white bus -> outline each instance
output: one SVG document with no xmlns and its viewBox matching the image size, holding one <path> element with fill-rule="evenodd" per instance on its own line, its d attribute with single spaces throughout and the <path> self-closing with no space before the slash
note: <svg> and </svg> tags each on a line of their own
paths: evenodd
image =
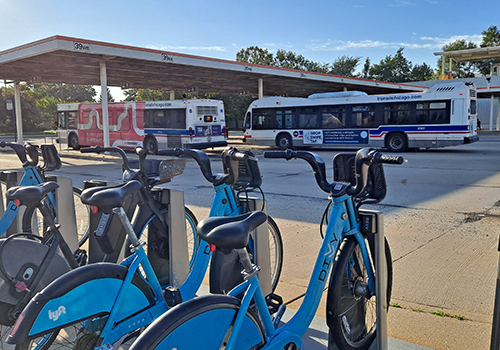
<svg viewBox="0 0 500 350">
<path fill-rule="evenodd" d="M 477 105 L 476 90 L 473 84 L 460 82 L 452 83 L 433 85 L 426 92 L 371 95 L 356 91 L 313 94 L 306 98 L 268 97 L 253 101 L 246 113 L 244 124 L 245 130 L 244 141 L 253 144 L 277 146 L 282 149 L 291 148 L 295 146 L 316 147 L 358 148 L 367 146 L 384 147 L 394 152 L 404 151 L 410 148 L 422 148 L 441 147 L 474 142 L 478 140 L 477 131 Z"/>
<path fill-rule="evenodd" d="M 154 153 L 159 149 L 173 148 L 177 147 L 202 149 L 227 145 L 227 135 L 223 102 L 219 100 L 199 99 L 187 100 L 120 102 L 108 103 L 109 137 L 111 145 L 124 148 L 133 148 L 141 146 Z M 86 146 L 104 145 L 102 113 L 102 107 L 100 103 L 74 103 L 58 105 L 58 142 L 67 142 L 69 147 L 76 149 Z"/>
</svg>

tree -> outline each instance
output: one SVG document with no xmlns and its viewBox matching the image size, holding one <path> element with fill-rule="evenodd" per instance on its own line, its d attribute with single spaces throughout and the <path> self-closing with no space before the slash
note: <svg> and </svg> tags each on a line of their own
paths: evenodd
<svg viewBox="0 0 500 350">
<path fill-rule="evenodd" d="M 348 56 L 344 55 L 336 59 L 331 67 L 328 72 L 330 74 L 343 76 L 348 77 L 355 77 L 355 71 L 360 61 L 361 57 L 357 56 Z"/>
<path fill-rule="evenodd" d="M 89 85 L 56 84 L 50 83 L 43 84 L 37 84 L 33 86 L 34 90 L 40 96 L 44 96 L 58 98 L 61 100 L 61 103 L 90 102 L 95 102 L 96 91 L 93 86 Z"/>
<path fill-rule="evenodd" d="M 389 55 L 384 58 L 379 64 L 374 64 L 369 70 L 369 74 L 370 78 L 377 80 L 397 83 L 402 82 L 406 82 L 410 80 L 410 75 L 412 68 L 412 63 L 403 56 L 403 52 L 404 48 L 400 47 L 394 56 Z"/>
<path fill-rule="evenodd" d="M 473 62 L 453 62 L 451 71 L 453 75 L 459 78 L 474 77 L 477 70 L 477 64 Z M 477 46 L 474 42 L 470 41 L 468 42 L 462 39 L 450 43 L 443 46 L 442 51 L 453 51 L 473 49 L 477 48 Z M 442 71 L 443 59 L 446 58 L 442 56 L 438 61 L 438 71 L 441 72 Z M 449 72 L 450 71 L 448 62 L 444 62 L 445 72 Z"/>
<path fill-rule="evenodd" d="M 256 46 L 252 46 L 245 49 L 241 49 L 236 55 L 236 61 L 241 62 L 246 62 L 250 63 L 270 66 L 274 66 L 274 59 L 273 54 L 266 49 L 262 49 Z"/>
<path fill-rule="evenodd" d="M 115 102 L 115 101 L 109 89 L 109 86 L 107 89 L 107 101 L 110 102 Z M 102 103 L 103 99 L 102 101 L 102 91 L 101 94 L 100 94 L 98 102 L 101 103 Z"/>
<path fill-rule="evenodd" d="M 434 73 L 432 68 L 428 65 L 424 63 L 421 65 L 416 64 L 412 69 L 409 77 L 409 81 L 421 81 L 428 80 L 432 79 Z"/>
<path fill-rule="evenodd" d="M 500 46 L 500 32 L 496 26 L 490 26 L 488 29 L 482 32 L 483 39 L 480 45 L 481 48 L 487 47 L 491 47 Z M 491 66 L 494 65 L 500 64 L 500 59 L 494 60 L 487 60 L 476 63 L 477 68 L 481 74 L 485 75 L 490 74 Z"/>
</svg>

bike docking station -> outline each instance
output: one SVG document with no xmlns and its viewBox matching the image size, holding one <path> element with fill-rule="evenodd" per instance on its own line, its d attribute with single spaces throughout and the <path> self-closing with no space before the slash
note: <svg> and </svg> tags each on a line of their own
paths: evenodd
<svg viewBox="0 0 500 350">
<path fill-rule="evenodd" d="M 255 264 L 261 268 L 259 272 L 259 282 L 262 288 L 264 295 L 268 295 L 272 292 L 271 287 L 270 251 L 269 244 L 269 236 L 267 220 L 266 222 L 257 227 L 251 234 L 251 236 L 254 242 L 255 251 L 253 252 Z M 242 203 L 243 208 L 245 205 L 251 211 L 259 210 L 264 212 L 267 216 L 267 204 L 265 200 L 260 197 L 254 192 L 244 192 L 239 194 L 239 199 Z"/>
<path fill-rule="evenodd" d="M 185 280 L 189 272 L 188 248 L 184 207 L 184 191 L 175 190 L 164 187 L 156 186 L 151 189 L 153 200 L 168 209 L 162 212 L 164 222 L 152 219 L 144 232 L 135 232 L 143 235 L 139 238 L 146 243 L 146 251 L 150 262 L 161 285 L 181 285 Z M 99 211 L 91 211 L 89 222 L 88 259 L 89 263 L 105 261 L 121 261 L 130 254 L 125 228 L 117 215 L 113 213 L 105 214 Z M 149 174 L 153 173 L 160 176 L 162 184 L 167 182 L 168 176 L 173 177 L 172 172 L 168 173 L 164 168 L 170 168 L 172 160 L 146 160 L 144 171 Z M 131 222 L 148 220 L 146 218 L 137 218 L 139 201 L 138 196 L 129 196 L 122 207 Z M 84 181 L 84 189 L 100 186 L 114 186 L 120 183 L 98 180 Z M 129 161 L 131 167 L 139 164 L 134 161 Z"/>
<path fill-rule="evenodd" d="M 383 213 L 374 210 L 360 209 L 359 214 L 361 221 L 361 231 L 365 233 L 369 242 L 369 246 L 374 248 L 374 263 L 376 271 L 375 287 L 376 295 L 376 314 L 377 324 L 375 341 L 369 349 L 383 350 L 388 349 L 387 322 L 387 312 L 388 308 L 387 301 L 387 287 L 388 272 L 386 262 L 384 227 L 384 218 Z M 373 344 L 377 345 L 375 348 Z"/>
</svg>

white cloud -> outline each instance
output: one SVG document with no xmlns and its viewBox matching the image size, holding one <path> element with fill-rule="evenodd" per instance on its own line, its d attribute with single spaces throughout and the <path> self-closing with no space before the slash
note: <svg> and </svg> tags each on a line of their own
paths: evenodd
<svg viewBox="0 0 500 350">
<path fill-rule="evenodd" d="M 406 49 L 440 49 L 447 44 L 459 40 L 473 41 L 478 44 L 482 41 L 482 35 L 460 35 L 458 36 L 453 36 L 448 38 L 434 37 L 419 37 L 420 41 L 414 42 L 392 42 L 368 40 L 355 41 L 330 40 L 323 42 L 316 41 L 307 46 L 308 49 L 314 51 L 340 51 L 361 49 L 396 49 L 403 47 Z"/>
</svg>

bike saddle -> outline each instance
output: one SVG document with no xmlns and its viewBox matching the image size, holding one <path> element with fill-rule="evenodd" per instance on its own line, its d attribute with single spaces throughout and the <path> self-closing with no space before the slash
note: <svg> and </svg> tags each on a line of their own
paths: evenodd
<svg viewBox="0 0 500 350">
<path fill-rule="evenodd" d="M 215 176 L 214 174 L 213 182 L 212 182 L 214 186 L 218 186 L 226 182 L 226 181 L 229 177 L 229 174 L 216 174 Z"/>
<path fill-rule="evenodd" d="M 203 220 L 198 224 L 197 231 L 201 239 L 221 249 L 243 249 L 248 243 L 250 232 L 266 221 L 267 215 L 261 211 L 255 211 L 253 212 L 234 217 L 210 217 Z"/>
<path fill-rule="evenodd" d="M 142 186 L 140 182 L 135 180 L 133 180 L 118 186 L 107 188 L 90 188 L 82 192 L 81 196 L 81 200 L 83 204 L 94 206 L 98 208 L 105 213 L 108 214 L 112 212 L 113 208 L 122 207 L 127 197 L 139 190 Z"/>
<path fill-rule="evenodd" d="M 46 194 L 60 187 L 56 182 L 46 182 L 38 185 L 26 186 L 20 186 L 12 187 L 6 192 L 6 196 L 7 200 L 19 200 L 23 205 L 30 206 L 36 206 L 39 204 Z"/>
</svg>

